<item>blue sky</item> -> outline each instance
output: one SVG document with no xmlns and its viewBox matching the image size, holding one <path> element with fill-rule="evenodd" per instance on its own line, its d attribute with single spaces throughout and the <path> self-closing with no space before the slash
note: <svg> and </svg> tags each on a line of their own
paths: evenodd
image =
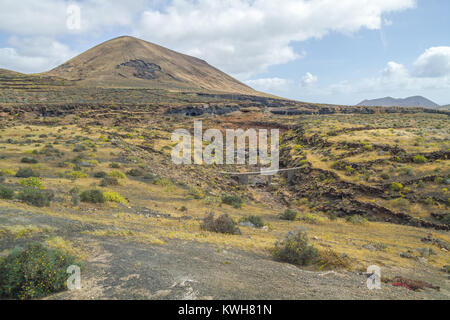
<svg viewBox="0 0 450 320">
<path fill-rule="evenodd" d="M 450 1 L 444 0 L 186 0 L 131 0 L 126 2 L 117 0 L 94 0 L 72 1 L 59 0 L 23 1 L 2 0 L 0 4 L 0 67 L 28 73 L 48 70 L 101 42 L 125 34 L 136 36 L 181 52 L 199 57 L 257 89 L 289 98 L 305 101 L 340 104 L 356 104 L 362 100 L 387 96 L 400 97 L 422 95 L 440 104 L 450 104 L 450 18 Z M 75 4 L 80 10 L 80 23 L 75 29 L 66 27 L 69 15 L 66 8 Z"/>
</svg>

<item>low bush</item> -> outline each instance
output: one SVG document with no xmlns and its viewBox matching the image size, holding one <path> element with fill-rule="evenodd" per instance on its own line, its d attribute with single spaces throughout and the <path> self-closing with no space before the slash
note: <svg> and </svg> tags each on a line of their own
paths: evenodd
<svg viewBox="0 0 450 320">
<path fill-rule="evenodd" d="M 130 169 L 127 173 L 127 175 L 135 177 L 139 177 L 143 175 L 142 171 L 141 171 L 138 169 Z"/>
<path fill-rule="evenodd" d="M 319 267 L 320 270 L 325 269 L 329 270 L 330 269 L 349 269 L 351 265 L 351 264 L 348 258 L 344 255 L 339 254 L 333 250 L 328 248 L 320 252 L 318 261 Z"/>
<path fill-rule="evenodd" d="M 14 190 L 6 186 L 2 185 L 0 185 L 0 199 L 13 199 L 14 195 Z"/>
<path fill-rule="evenodd" d="M 17 197 L 20 200 L 30 205 L 36 206 L 39 207 L 49 206 L 51 201 L 52 200 L 54 196 L 53 192 L 52 192 L 48 190 L 42 190 L 31 187 L 26 187 L 20 191 Z"/>
<path fill-rule="evenodd" d="M 121 196 L 116 192 L 111 192 L 107 191 L 109 192 L 104 192 L 103 194 L 105 201 L 109 201 L 119 203 L 126 205 L 128 205 L 128 201 L 123 197 Z"/>
<path fill-rule="evenodd" d="M 205 194 L 204 193 L 200 188 L 194 187 L 189 187 L 189 195 L 193 196 L 194 199 L 201 199 L 205 198 Z"/>
<path fill-rule="evenodd" d="M 107 173 L 102 171 L 98 172 L 95 172 L 93 176 L 96 178 L 105 178 L 107 175 Z"/>
<path fill-rule="evenodd" d="M 382 172 L 381 177 L 383 180 L 388 180 L 390 177 L 391 176 L 387 173 L 383 173 Z"/>
<path fill-rule="evenodd" d="M 78 179 L 87 178 L 88 175 L 85 173 L 81 171 L 73 171 L 66 174 L 67 178 L 74 180 Z"/>
<path fill-rule="evenodd" d="M 406 207 L 411 204 L 410 203 L 409 200 L 408 200 L 404 198 L 399 198 L 392 200 L 392 204 L 394 207 L 398 207 L 403 208 L 401 207 Z"/>
<path fill-rule="evenodd" d="M 427 197 L 424 201 L 425 204 L 430 206 L 435 205 L 436 201 L 432 198 L 434 197 Z"/>
<path fill-rule="evenodd" d="M 35 172 L 30 168 L 20 168 L 15 175 L 17 177 L 24 178 L 35 177 L 39 177 L 39 173 Z"/>
<path fill-rule="evenodd" d="M 125 179 L 126 177 L 126 176 L 123 172 L 116 170 L 111 171 L 108 175 L 110 177 L 116 178 L 119 179 Z"/>
<path fill-rule="evenodd" d="M 274 258 L 280 261 L 291 263 L 297 265 L 308 265 L 313 262 L 319 257 L 319 253 L 317 249 L 313 246 L 309 244 L 309 240 L 306 232 L 300 231 L 293 231 L 289 232 L 283 240 L 277 242 L 274 247 L 271 251 Z"/>
<path fill-rule="evenodd" d="M 165 178 L 164 178 L 157 177 L 153 179 L 152 182 L 155 185 L 160 185 L 158 186 L 168 187 L 173 186 L 173 181 L 169 179 Z"/>
<path fill-rule="evenodd" d="M 23 179 L 18 183 L 21 185 L 27 187 L 31 187 L 41 189 L 43 189 L 43 184 L 39 177 L 30 177 L 28 178 Z"/>
<path fill-rule="evenodd" d="M 351 215 L 353 216 L 349 216 L 346 218 L 346 222 L 354 224 L 367 224 L 368 222 L 368 220 L 364 217 L 360 215 Z"/>
<path fill-rule="evenodd" d="M 25 157 L 21 159 L 21 163 L 34 164 L 38 163 L 39 162 L 35 159 L 31 157 Z"/>
<path fill-rule="evenodd" d="M 293 221 L 297 219 L 298 215 L 298 212 L 295 211 L 290 209 L 286 209 L 280 217 L 280 219 L 285 220 Z"/>
<path fill-rule="evenodd" d="M 104 203 L 106 200 L 103 194 L 100 190 L 93 189 L 91 190 L 87 190 L 81 193 L 80 195 L 80 199 L 82 202 L 95 203 Z"/>
<path fill-rule="evenodd" d="M 307 223 L 312 224 L 318 224 L 324 220 L 319 216 L 316 214 L 312 213 L 308 213 L 304 215 L 299 219 Z"/>
<path fill-rule="evenodd" d="M 450 225 L 450 214 L 445 215 L 442 219 L 441 222 L 445 224 Z"/>
<path fill-rule="evenodd" d="M 77 264 L 76 258 L 61 251 L 53 249 L 49 249 L 39 244 L 31 244 L 22 250 L 16 249 L 6 256 L 0 258 L 0 296 L 1 299 L 35 299 L 44 297 L 51 294 L 65 290 L 68 277 L 67 268 L 71 265 Z"/>
<path fill-rule="evenodd" d="M 17 173 L 10 169 L 0 169 L 0 176 L 15 176 L 16 174 Z"/>
<path fill-rule="evenodd" d="M 390 190 L 396 191 L 397 191 L 397 192 L 402 190 L 404 186 L 401 183 L 393 182 L 390 187 L 392 189 Z"/>
<path fill-rule="evenodd" d="M 413 162 L 419 164 L 425 163 L 427 162 L 427 158 L 425 156 L 421 155 L 417 155 L 413 157 Z"/>
<path fill-rule="evenodd" d="M 253 216 L 247 216 L 240 219 L 240 222 L 248 222 L 252 223 L 255 227 L 260 228 L 264 227 L 264 223 L 262 218 L 259 216 L 255 216 L 251 215 Z"/>
<path fill-rule="evenodd" d="M 110 165 L 109 165 L 111 168 L 118 169 L 120 168 L 120 164 L 116 163 L 110 163 Z"/>
<path fill-rule="evenodd" d="M 107 176 L 108 177 L 103 178 L 100 184 L 100 186 L 106 187 L 107 186 L 115 186 L 119 185 L 119 180 L 116 178 L 111 177 Z"/>
<path fill-rule="evenodd" d="M 214 213 L 208 213 L 201 225 L 201 229 L 212 232 L 228 234 L 237 235 L 241 234 L 240 230 L 236 223 L 226 214 L 222 215 L 216 219 L 214 217 Z"/>
<path fill-rule="evenodd" d="M 222 198 L 222 203 L 230 205 L 234 207 L 235 208 L 241 208 L 243 204 L 244 201 L 243 200 L 239 195 L 223 195 Z"/>
</svg>

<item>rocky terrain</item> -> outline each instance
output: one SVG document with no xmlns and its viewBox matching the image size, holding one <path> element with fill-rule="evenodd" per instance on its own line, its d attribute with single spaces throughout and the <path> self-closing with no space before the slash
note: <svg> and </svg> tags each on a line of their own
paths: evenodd
<svg viewBox="0 0 450 320">
<path fill-rule="evenodd" d="M 0 271 L 8 276 L 0 279 L 0 298 L 15 299 L 409 299 L 448 299 L 450 262 L 450 166 L 449 111 L 440 109 L 327 105 L 288 100 L 256 92 L 201 61 L 137 39 L 126 37 L 112 40 L 90 50 L 48 73 L 29 76 L 0 69 Z M 280 172 L 268 178 L 257 174 L 262 164 L 222 165 L 176 165 L 172 160 L 173 142 L 172 134 L 177 128 L 193 132 L 194 121 L 201 121 L 204 131 L 208 129 L 280 129 Z M 73 291 L 65 290 L 64 275 L 67 261 L 76 261 L 82 268 L 82 289 Z M 381 268 L 381 290 L 370 290 L 367 285 L 369 265 Z M 44 266 L 47 281 L 20 283 L 25 273 Z"/>
</svg>

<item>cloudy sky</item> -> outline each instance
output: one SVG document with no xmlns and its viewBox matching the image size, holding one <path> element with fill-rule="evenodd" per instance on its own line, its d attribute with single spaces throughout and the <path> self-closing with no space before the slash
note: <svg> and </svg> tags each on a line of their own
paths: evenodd
<svg viewBox="0 0 450 320">
<path fill-rule="evenodd" d="M 343 104 L 356 104 L 362 100 L 387 96 L 400 97 L 423 95 L 440 104 L 450 104 L 450 18 L 450 1 L 446 0 L 176 0 L 82 0 L 76 1 L 54 0 L 0 0 L 0 67 L 27 73 L 46 71 L 99 43 L 121 35 L 132 35 L 205 60 L 256 89 L 303 101 Z"/>
</svg>

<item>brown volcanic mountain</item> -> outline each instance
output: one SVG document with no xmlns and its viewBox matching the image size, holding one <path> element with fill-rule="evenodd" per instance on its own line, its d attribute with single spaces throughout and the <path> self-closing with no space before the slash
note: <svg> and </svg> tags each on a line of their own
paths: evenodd
<svg viewBox="0 0 450 320">
<path fill-rule="evenodd" d="M 174 90 L 188 90 L 222 92 L 255 95 L 262 94 L 213 67 L 203 60 L 176 52 L 154 44 L 133 37 L 123 36 L 103 43 L 85 52 L 50 71 L 42 74 L 76 81 L 81 85 L 112 87 L 154 88 Z"/>
</svg>

